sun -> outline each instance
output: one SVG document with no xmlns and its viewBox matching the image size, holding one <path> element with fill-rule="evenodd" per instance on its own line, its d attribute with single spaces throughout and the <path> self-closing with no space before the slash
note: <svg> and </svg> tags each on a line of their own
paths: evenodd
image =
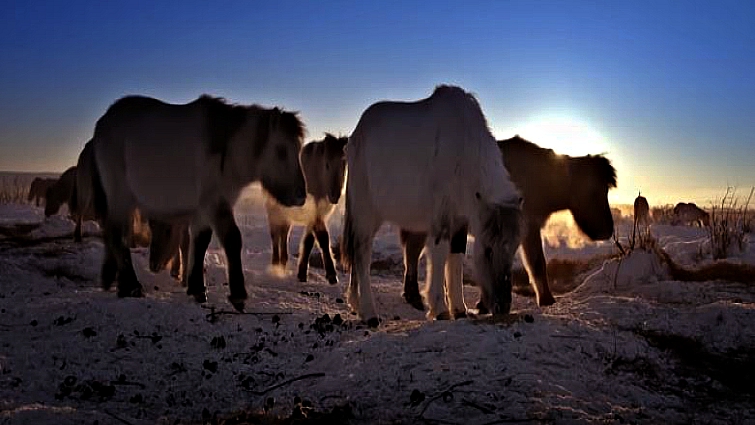
<svg viewBox="0 0 755 425">
<path fill-rule="evenodd" d="M 571 117 L 557 116 L 545 116 L 530 120 L 518 129 L 516 133 L 520 136 L 542 147 L 553 149 L 556 153 L 574 156 L 605 153 L 609 150 L 606 141 L 602 135 L 585 123 Z"/>
</svg>

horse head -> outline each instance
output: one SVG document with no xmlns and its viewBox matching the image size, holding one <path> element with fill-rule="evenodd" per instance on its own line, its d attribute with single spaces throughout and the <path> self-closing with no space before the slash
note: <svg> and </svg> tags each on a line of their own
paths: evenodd
<svg viewBox="0 0 755 425">
<path fill-rule="evenodd" d="M 65 201 L 59 192 L 60 192 L 59 185 L 55 184 L 49 187 L 48 187 L 45 193 L 46 203 L 44 212 L 46 217 L 49 217 L 53 215 L 57 214 L 64 201 Z"/>
<path fill-rule="evenodd" d="M 481 299 L 488 310 L 494 314 L 509 314 L 512 300 L 512 281 L 511 274 L 514 255 L 519 245 L 523 222 L 523 218 L 521 210 L 521 202 L 507 205 L 490 203 L 482 199 L 478 192 L 477 195 L 479 210 L 480 229 L 476 232 L 473 253 L 476 275 L 481 291 Z"/>
<path fill-rule="evenodd" d="M 614 231 L 614 224 L 608 200 L 608 191 L 616 186 L 616 171 L 608 159 L 601 155 L 589 155 L 581 157 L 569 158 L 569 173 L 571 180 L 571 194 L 569 208 L 579 228 L 592 240 L 604 240 L 610 238 Z"/>
<path fill-rule="evenodd" d="M 325 152 L 325 168 L 327 187 L 327 196 L 330 203 L 334 204 L 338 203 L 342 192 L 345 178 L 346 162 L 345 153 L 344 149 L 349 137 L 335 137 L 327 132 L 324 140 Z"/>
<path fill-rule="evenodd" d="M 306 199 L 306 185 L 299 158 L 304 132 L 304 126 L 295 113 L 274 108 L 268 111 L 267 135 L 265 139 L 255 141 L 260 146 L 259 159 L 259 167 L 262 186 L 283 206 L 303 206 Z M 265 124 L 259 123 L 258 127 Z"/>
</svg>

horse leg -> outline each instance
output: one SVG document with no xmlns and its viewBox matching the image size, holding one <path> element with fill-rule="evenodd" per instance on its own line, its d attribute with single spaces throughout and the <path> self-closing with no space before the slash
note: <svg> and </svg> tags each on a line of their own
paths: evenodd
<svg viewBox="0 0 755 425">
<path fill-rule="evenodd" d="M 547 270 L 547 265 L 542 246 L 542 241 L 539 227 L 532 226 L 528 226 L 527 233 L 522 244 L 524 261 L 531 279 L 531 283 L 536 293 L 537 302 L 539 306 L 548 306 L 554 304 L 555 300 L 549 289 Z"/>
<path fill-rule="evenodd" d="M 117 222 L 105 223 L 106 228 L 104 232 L 105 239 L 105 243 L 109 248 L 110 254 L 106 253 L 105 263 L 103 265 L 103 272 L 107 272 L 103 277 L 103 287 L 105 284 L 104 278 L 109 278 L 112 272 L 112 263 L 116 263 L 117 275 L 117 297 L 143 297 L 143 288 L 136 276 L 132 263 L 130 250 L 126 244 L 125 238 L 128 226 Z M 105 264 L 108 264 L 108 271 L 105 270 Z"/>
<path fill-rule="evenodd" d="M 330 245 L 330 238 L 327 227 L 322 219 L 318 219 L 314 225 L 314 231 L 321 253 L 327 281 L 332 285 L 338 283 L 337 275 Z"/>
<path fill-rule="evenodd" d="M 80 243 L 82 242 L 82 219 L 81 215 L 77 214 L 75 218 L 74 240 L 75 242 Z"/>
<path fill-rule="evenodd" d="M 454 318 L 462 318 L 467 316 L 467 309 L 464 302 L 463 291 L 463 260 L 466 253 L 467 233 L 467 228 L 463 227 L 452 235 L 450 245 L 450 255 L 447 260 L 445 266 L 445 278 L 448 309 Z"/>
<path fill-rule="evenodd" d="M 100 275 L 101 285 L 104 290 L 109 290 L 113 283 L 116 279 L 118 270 L 118 265 L 114 254 L 109 244 L 105 242 L 104 246 L 105 250 Z M 108 236 L 105 235 L 105 229 L 103 229 L 103 239 L 107 240 Z"/>
<path fill-rule="evenodd" d="M 219 206 L 214 218 L 214 226 L 217 232 L 218 238 L 225 251 L 227 263 L 228 281 L 230 292 L 228 299 L 235 309 L 242 312 L 244 308 L 244 302 L 248 297 L 245 285 L 241 259 L 242 237 L 239 229 L 235 222 L 230 205 L 224 203 Z"/>
<path fill-rule="evenodd" d="M 271 265 L 274 266 L 278 265 L 280 262 L 280 257 L 279 240 L 280 236 L 281 226 L 275 225 L 270 224 L 270 234 L 272 246 L 272 250 Z"/>
<path fill-rule="evenodd" d="M 371 327 L 378 327 L 379 321 L 375 307 L 370 285 L 370 271 L 372 251 L 372 239 L 366 238 L 371 242 L 361 244 L 354 254 L 350 279 L 348 301 L 352 309 L 356 308 L 360 318 L 364 321 Z"/>
<path fill-rule="evenodd" d="M 278 240 L 280 257 L 279 258 L 279 263 L 285 270 L 289 258 L 288 247 L 288 242 L 291 228 L 291 224 L 287 224 L 281 225 L 280 228 L 279 238 Z"/>
<path fill-rule="evenodd" d="M 298 270 L 297 277 L 300 282 L 306 282 L 307 280 L 309 257 L 310 259 L 311 252 L 315 242 L 315 235 L 312 225 L 307 225 L 301 239 L 300 244 L 298 264 Z"/>
<path fill-rule="evenodd" d="M 211 228 L 207 227 L 203 228 L 192 228 L 191 235 L 191 243 L 189 251 L 189 255 L 188 274 L 186 278 L 187 290 L 187 295 L 193 296 L 197 302 L 202 303 L 207 302 L 206 293 L 206 289 L 204 281 L 204 260 L 206 251 L 210 243 L 213 233 Z"/>
<path fill-rule="evenodd" d="M 180 248 L 176 248 L 176 250 L 173 255 L 171 261 L 171 266 L 170 275 L 175 279 L 180 280 L 181 262 L 181 253 Z"/>
<path fill-rule="evenodd" d="M 429 309 L 427 315 L 429 319 L 446 320 L 451 319 L 447 308 L 444 291 L 444 271 L 446 262 L 450 249 L 450 241 L 448 235 L 431 234 L 427 241 L 426 247 L 427 263 L 427 270 L 425 296 Z"/>
<path fill-rule="evenodd" d="M 181 277 L 180 281 L 182 286 L 186 287 L 189 270 L 189 254 L 190 250 L 191 238 L 188 225 L 182 229 L 182 234 L 181 241 L 179 245 L 180 252 L 181 270 Z"/>
<path fill-rule="evenodd" d="M 418 310 L 423 311 L 424 307 L 423 301 L 419 291 L 418 276 L 418 262 L 427 237 L 422 233 L 414 233 L 402 229 L 400 232 L 400 240 L 403 252 L 404 262 L 404 282 L 402 295 L 407 303 Z"/>
</svg>

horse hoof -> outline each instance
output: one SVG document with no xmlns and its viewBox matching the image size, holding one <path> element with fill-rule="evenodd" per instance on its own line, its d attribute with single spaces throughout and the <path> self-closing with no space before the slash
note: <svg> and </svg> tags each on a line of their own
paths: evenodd
<svg viewBox="0 0 755 425">
<path fill-rule="evenodd" d="M 338 283 L 338 279 L 336 275 L 332 275 L 330 276 L 326 276 L 326 278 L 329 284 L 334 285 Z"/>
<path fill-rule="evenodd" d="M 405 301 L 410 305 L 416 309 L 420 311 L 424 311 L 424 306 L 422 298 L 419 294 L 409 294 L 405 293 L 404 296 Z"/>
<path fill-rule="evenodd" d="M 468 316 L 466 311 L 454 311 L 453 316 L 454 319 L 462 319 L 467 317 Z"/>
<path fill-rule="evenodd" d="M 197 303 L 205 303 L 207 302 L 207 298 L 206 293 L 202 292 L 198 293 L 190 294 L 188 295 L 193 295 L 194 298 Z"/>
<path fill-rule="evenodd" d="M 307 282 L 307 277 L 308 277 L 306 272 L 304 273 L 298 273 L 297 276 L 298 280 L 303 283 Z"/>
<path fill-rule="evenodd" d="M 478 314 L 482 315 L 484 314 L 488 314 L 489 312 L 489 311 L 485 305 L 481 302 L 478 302 L 476 306 L 477 310 L 478 310 Z"/>
<path fill-rule="evenodd" d="M 538 301 L 538 305 L 541 307 L 549 306 L 555 304 L 555 298 L 550 294 L 549 294 L 542 296 Z"/>
<path fill-rule="evenodd" d="M 245 302 L 242 298 L 241 300 L 231 297 L 227 298 L 236 311 L 237 311 L 243 314 L 245 306 Z"/>
<path fill-rule="evenodd" d="M 447 312 L 443 312 L 437 315 L 436 314 L 435 320 L 450 320 L 451 318 L 450 314 Z"/>
<path fill-rule="evenodd" d="M 367 320 L 366 323 L 369 328 L 376 328 L 379 326 L 380 320 L 379 318 L 375 317 L 374 317 Z"/>
<path fill-rule="evenodd" d="M 122 289 L 119 288 L 116 295 L 120 298 L 124 298 L 128 297 L 135 298 L 139 298 L 144 297 L 144 295 L 141 287 L 136 287 L 132 288 L 128 288 Z"/>
</svg>

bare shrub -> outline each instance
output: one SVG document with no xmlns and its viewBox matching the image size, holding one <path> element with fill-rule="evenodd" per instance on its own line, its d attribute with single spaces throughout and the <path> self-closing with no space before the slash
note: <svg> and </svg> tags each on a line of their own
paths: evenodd
<svg viewBox="0 0 755 425">
<path fill-rule="evenodd" d="M 669 224 L 673 222 L 674 215 L 673 210 L 674 205 L 670 204 L 665 204 L 665 205 L 653 207 L 651 209 L 651 215 L 656 223 L 663 224 Z"/>
<path fill-rule="evenodd" d="M 749 218 L 749 204 L 755 191 L 755 187 L 751 188 L 749 195 L 744 203 L 740 204 L 734 188 L 728 187 L 719 205 L 714 204 L 711 209 L 709 230 L 711 249 L 711 253 L 714 260 L 726 258 L 731 254 L 732 247 L 741 251 L 745 249 L 747 241 L 746 236 L 751 229 Z"/>
<path fill-rule="evenodd" d="M 26 200 L 30 186 L 31 180 L 25 176 L 17 175 L 0 175 L 0 204 L 15 204 L 26 203 Z"/>
</svg>

